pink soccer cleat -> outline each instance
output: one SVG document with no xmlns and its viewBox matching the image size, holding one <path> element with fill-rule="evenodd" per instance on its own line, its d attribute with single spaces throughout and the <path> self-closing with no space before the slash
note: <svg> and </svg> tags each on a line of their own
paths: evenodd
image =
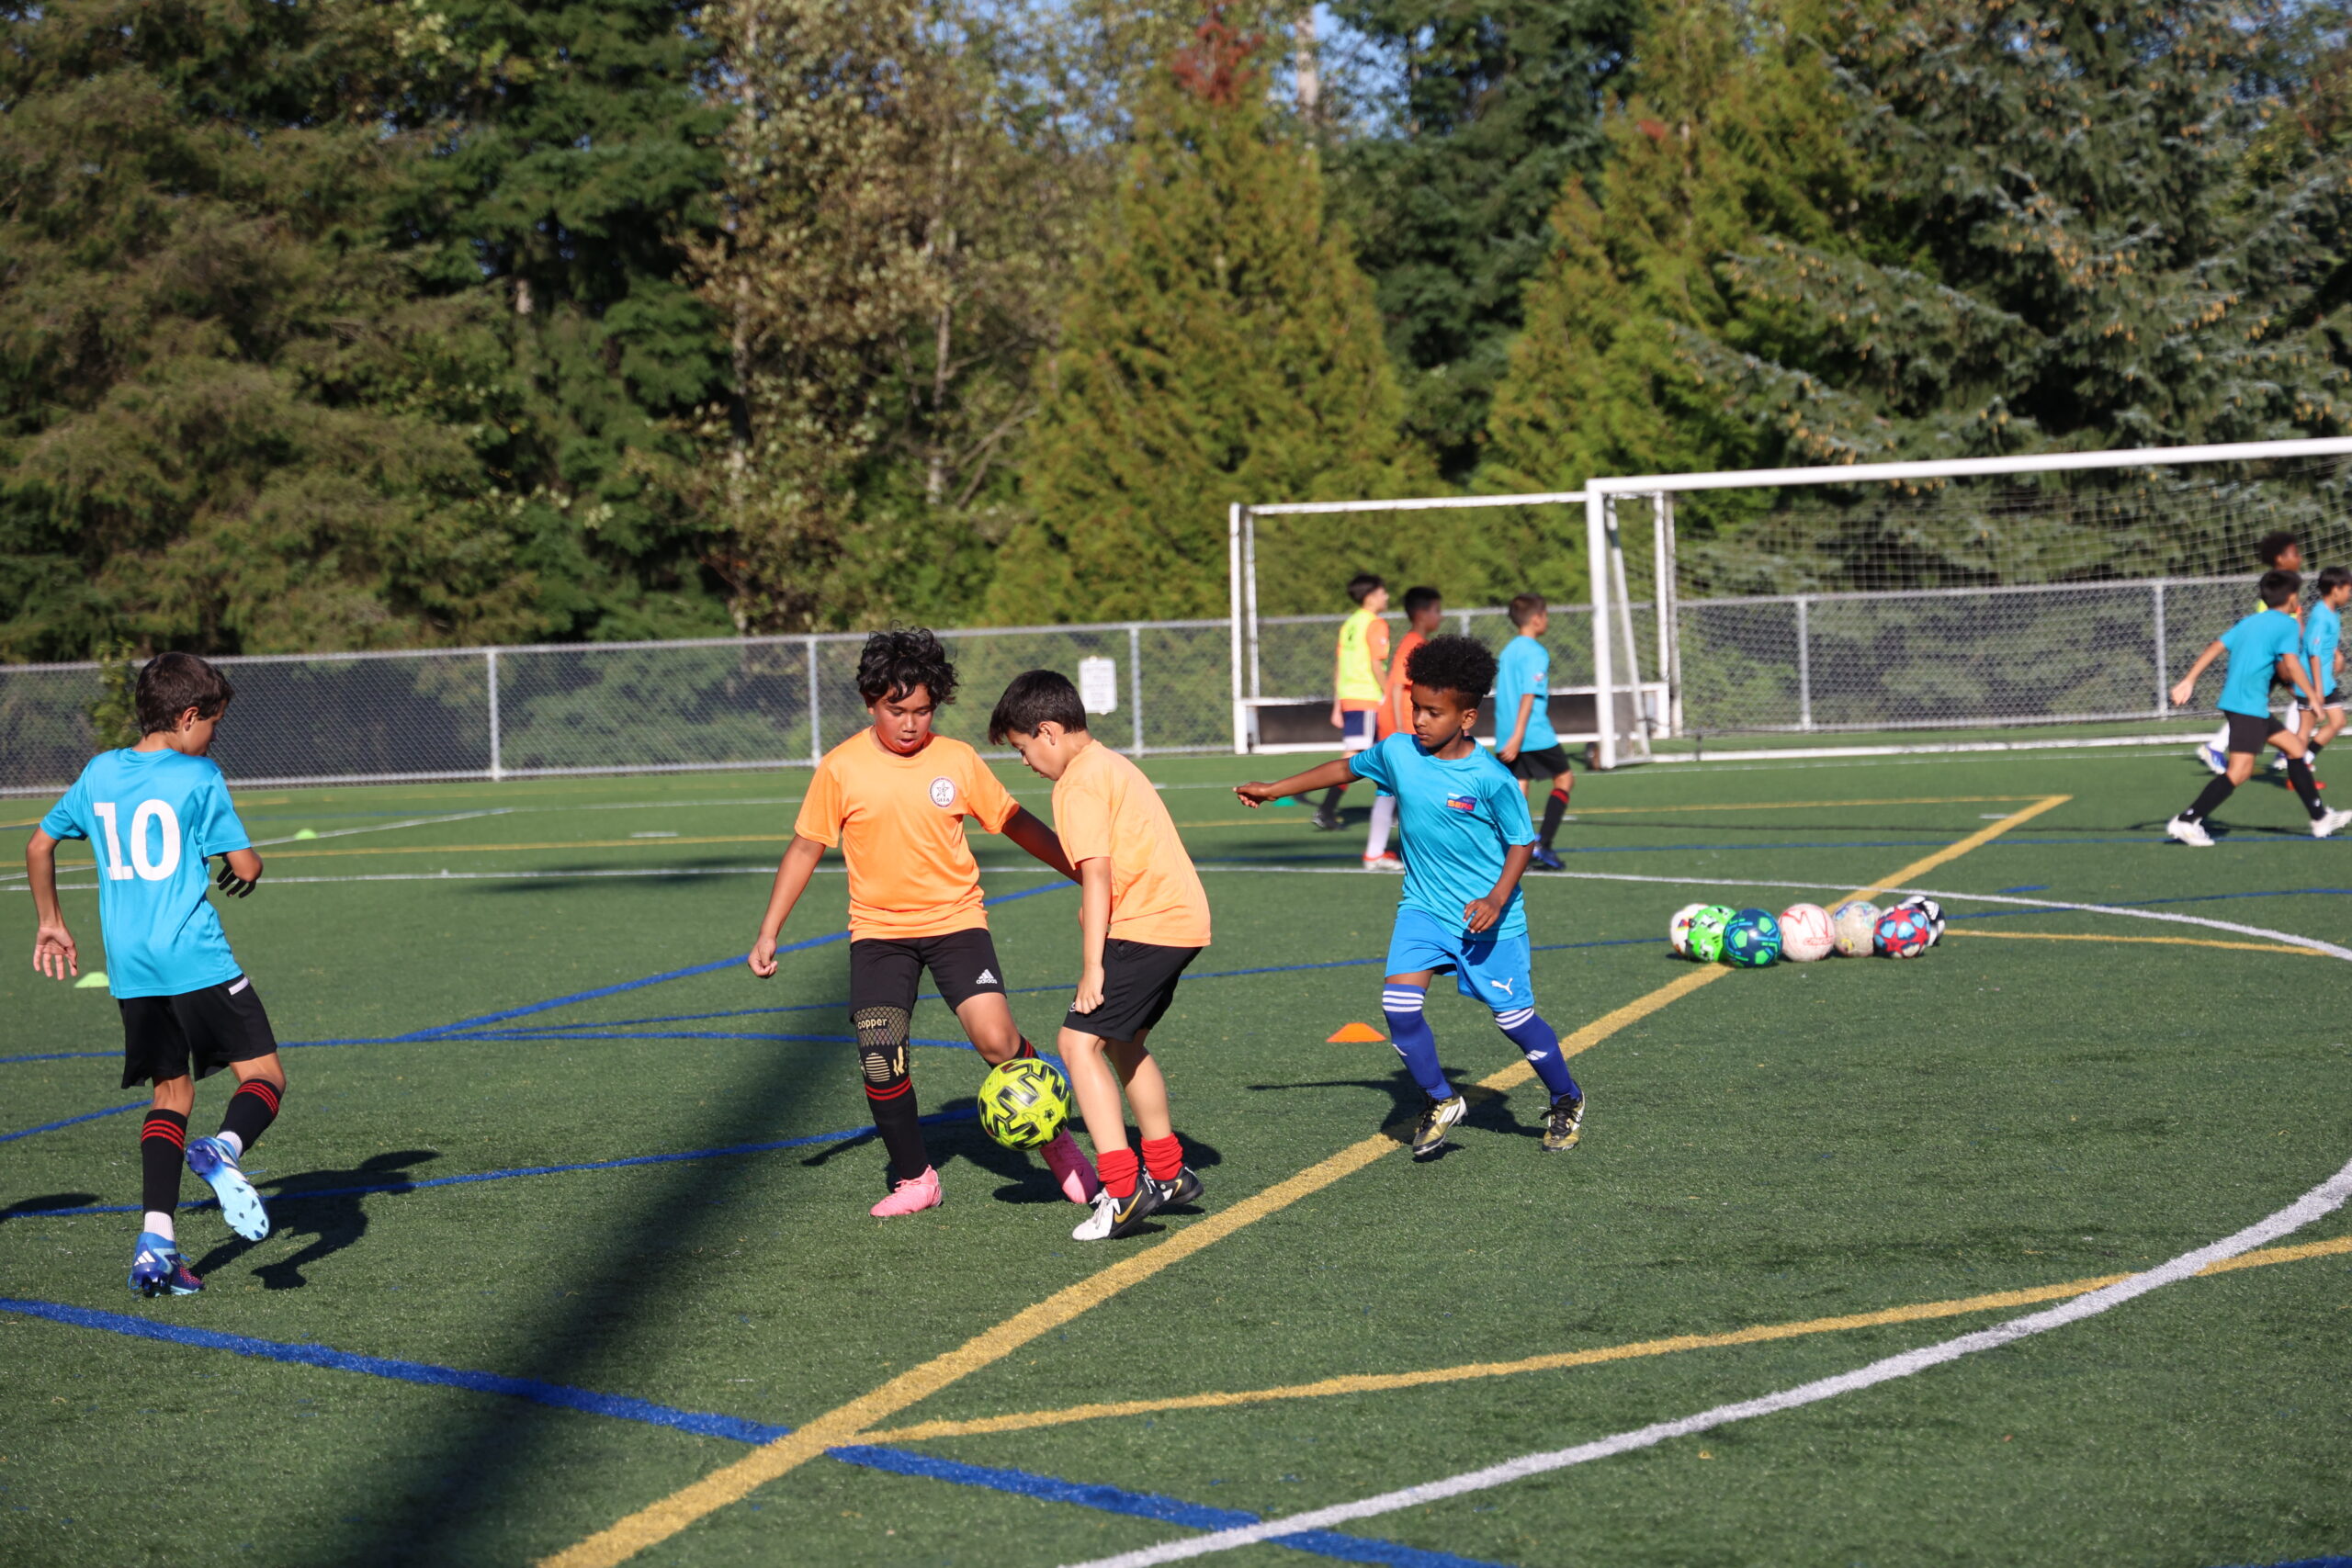
<svg viewBox="0 0 2352 1568">
<path fill-rule="evenodd" d="M 1081 1205 L 1090 1204 L 1102 1186 L 1092 1164 L 1076 1144 L 1066 1128 L 1040 1149 L 1041 1154 L 1069 1200 Z"/>
<path fill-rule="evenodd" d="M 876 1218 L 900 1217 L 938 1206 L 943 1202 L 941 1185 L 934 1168 L 928 1168 L 916 1179 L 898 1180 L 893 1192 L 871 1207 L 870 1213 Z"/>
</svg>

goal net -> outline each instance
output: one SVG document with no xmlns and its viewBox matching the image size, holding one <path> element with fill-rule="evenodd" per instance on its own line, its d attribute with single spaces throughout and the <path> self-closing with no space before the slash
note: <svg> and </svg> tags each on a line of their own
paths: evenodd
<svg viewBox="0 0 2352 1568">
<path fill-rule="evenodd" d="M 1328 749 L 1335 615 L 1261 615 L 1260 561 L 1283 527 L 1337 518 L 1367 560 L 1412 559 L 1406 575 L 1444 588 L 1442 561 L 1508 516 L 1542 513 L 1544 536 L 1579 543 L 1579 604 L 1552 605 L 1555 724 L 1604 767 L 1660 757 L 1737 757 L 1740 737 L 1774 755 L 1983 750 L 2080 743 L 2137 744 L 2200 733 L 2211 725 L 2211 690 L 2189 710 L 2172 709 L 2165 690 L 2203 647 L 2251 607 L 2258 541 L 2275 532 L 2296 536 L 2307 579 L 2328 564 L 2352 564 L 2352 437 L 1825 468 L 1600 478 L 1561 494 L 1235 507 L 1231 519 L 1235 750 Z M 1498 607 L 1459 607 L 1448 598 L 1449 626 L 1500 644 L 1510 632 Z M 1458 530 L 1397 513 L 1454 511 Z M 1314 553 L 1335 560 L 1328 534 Z"/>
</svg>

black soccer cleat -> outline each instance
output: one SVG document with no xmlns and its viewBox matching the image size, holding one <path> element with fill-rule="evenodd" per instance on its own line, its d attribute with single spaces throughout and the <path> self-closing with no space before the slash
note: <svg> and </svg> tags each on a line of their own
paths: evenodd
<svg viewBox="0 0 2352 1568">
<path fill-rule="evenodd" d="M 1542 1145 L 1544 1152 L 1564 1152 L 1576 1146 L 1579 1140 L 1586 1100 L 1579 1095 L 1566 1095 L 1553 1100 L 1547 1113 Z"/>
<path fill-rule="evenodd" d="M 1345 825 L 1338 813 L 1318 807 L 1309 820 L 1310 828 L 1317 831 L 1328 832 L 1339 830 Z"/>
<path fill-rule="evenodd" d="M 1154 1182 L 1159 1190 L 1159 1205 L 1162 1210 L 1196 1205 L 1204 1195 L 1204 1185 L 1188 1164 L 1181 1169 L 1178 1177 L 1170 1182 Z"/>
<path fill-rule="evenodd" d="M 1430 1156 L 1447 1145 L 1449 1130 L 1460 1122 L 1466 1113 L 1466 1100 L 1459 1094 L 1444 1100 L 1429 1099 L 1413 1136 L 1412 1152 L 1416 1159 Z"/>
<path fill-rule="evenodd" d="M 1084 1241 L 1121 1238 L 1136 1234 L 1148 1218 L 1162 1207 L 1159 1185 L 1146 1177 L 1138 1177 L 1134 1193 L 1125 1198 L 1114 1197 L 1106 1188 L 1096 1196 L 1091 1215 L 1073 1230 L 1072 1238 Z"/>
</svg>

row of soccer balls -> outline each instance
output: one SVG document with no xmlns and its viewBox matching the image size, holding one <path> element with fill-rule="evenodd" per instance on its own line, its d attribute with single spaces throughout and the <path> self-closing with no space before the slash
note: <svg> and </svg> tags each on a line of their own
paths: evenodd
<svg viewBox="0 0 2352 1568">
<path fill-rule="evenodd" d="M 1946 930 L 1941 906 L 1930 897 L 1913 896 L 1886 910 L 1866 900 L 1847 901 L 1832 912 L 1811 903 L 1796 903 L 1776 916 L 1762 908 L 1691 904 L 1675 912 L 1669 926 L 1669 942 L 1677 954 L 1704 963 L 1724 961 L 1737 966 L 1762 967 L 1781 959 L 1807 963 L 1831 955 L 1914 957 L 1936 943 Z"/>
</svg>

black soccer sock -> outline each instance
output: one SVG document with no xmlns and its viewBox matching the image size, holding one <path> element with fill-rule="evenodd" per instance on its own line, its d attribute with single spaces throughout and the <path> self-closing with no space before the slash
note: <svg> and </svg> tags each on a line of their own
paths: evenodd
<svg viewBox="0 0 2352 1568">
<path fill-rule="evenodd" d="M 1318 810 L 1324 816 L 1337 816 L 1340 802 L 1347 788 L 1345 784 L 1332 785 L 1327 792 Z"/>
<path fill-rule="evenodd" d="M 2290 758 L 2286 771 L 2289 782 L 2306 808 L 2310 818 L 2316 821 L 2325 814 L 2325 809 L 2307 760 L 2301 758 Z"/>
<path fill-rule="evenodd" d="M 1542 846 L 1547 849 L 1551 848 L 1569 801 L 1568 792 L 1556 786 L 1551 792 L 1545 805 L 1539 836 Z"/>
<path fill-rule="evenodd" d="M 235 1142 L 240 1157 L 251 1149 L 277 1116 L 285 1087 L 258 1077 L 243 1081 L 230 1100 L 220 1132 Z"/>
<path fill-rule="evenodd" d="M 2315 761 L 2324 748 L 2324 743 L 2314 740 L 2307 744 L 2307 761 Z"/>
<path fill-rule="evenodd" d="M 170 1216 L 175 1211 L 180 1188 L 187 1121 L 185 1113 L 152 1107 L 146 1115 L 140 1142 L 141 1178 L 141 1207 L 146 1213 Z"/>
<path fill-rule="evenodd" d="M 2233 793 L 2235 786 L 2225 775 L 2218 775 L 2211 780 L 2193 804 L 2180 815 L 2179 819 L 2190 822 L 2202 822 Z"/>
<path fill-rule="evenodd" d="M 858 1010 L 852 1017 L 858 1038 L 865 1089 L 876 1131 L 888 1153 L 895 1179 L 909 1180 L 920 1177 L 930 1165 L 909 1069 L 910 1015 L 903 1008 L 881 1007 Z"/>
<path fill-rule="evenodd" d="M 1024 1035 L 1020 1038 L 1018 1047 L 1012 1059 L 1034 1059 L 1038 1057 L 1039 1054 L 1035 1047 Z"/>
</svg>

